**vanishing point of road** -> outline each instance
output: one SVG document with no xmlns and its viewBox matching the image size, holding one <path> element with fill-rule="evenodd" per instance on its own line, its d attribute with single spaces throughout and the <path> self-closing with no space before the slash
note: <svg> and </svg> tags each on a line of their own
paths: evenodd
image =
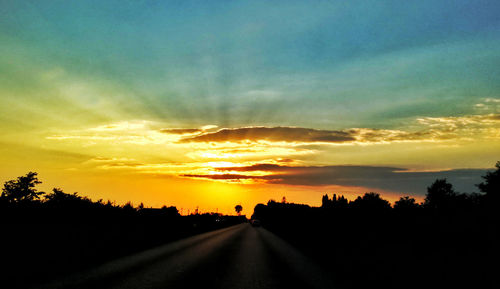
<svg viewBox="0 0 500 289">
<path fill-rule="evenodd" d="M 329 275 L 323 271 L 310 260 L 279 237 L 261 227 L 255 228 L 246 223 L 198 235 L 174 242 L 110 262 L 86 272 L 73 275 L 44 285 L 37 288 L 44 289 L 62 288 L 123 289 L 190 288 L 215 288 L 219 289 L 234 288 L 240 289 L 253 288 L 334 288 Z"/>
</svg>

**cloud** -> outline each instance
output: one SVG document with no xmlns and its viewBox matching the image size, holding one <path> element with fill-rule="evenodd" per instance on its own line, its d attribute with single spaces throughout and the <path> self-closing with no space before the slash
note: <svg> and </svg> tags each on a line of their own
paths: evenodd
<svg viewBox="0 0 500 289">
<path fill-rule="evenodd" d="M 379 143 L 402 142 L 425 141 L 432 141 L 448 139 L 449 138 L 437 133 L 432 131 L 426 130 L 411 132 L 399 130 L 373 129 L 369 128 L 355 128 L 348 130 L 355 138 L 357 142 L 362 143 Z"/>
<path fill-rule="evenodd" d="M 365 128 L 353 128 L 342 130 L 324 130 L 296 127 L 258 127 L 226 128 L 213 132 L 208 132 L 184 138 L 179 141 L 183 143 L 196 142 L 242 142 L 246 141 L 255 142 L 262 141 L 300 143 L 329 143 L 338 144 L 361 143 L 367 144 L 374 143 L 409 142 L 432 142 L 474 137 L 483 134 L 498 135 L 494 131 L 499 130 L 500 122 L 500 114 L 484 114 L 482 115 L 472 115 L 456 117 L 425 117 L 416 119 L 417 129 L 409 130 Z"/>
<path fill-rule="evenodd" d="M 460 169 L 426 172 L 409 171 L 403 168 L 393 167 L 365 166 L 351 166 L 347 165 L 339 166 L 285 166 L 274 164 L 255 164 L 250 166 L 238 167 L 222 167 L 215 169 L 223 174 L 189 175 L 182 175 L 186 177 L 203 178 L 217 180 L 229 180 L 252 179 L 258 181 L 263 181 L 270 184 L 280 184 L 306 186 L 323 186 L 332 185 L 364 187 L 386 191 L 409 193 L 424 195 L 427 187 L 437 178 L 447 178 L 459 191 L 468 192 L 477 191 L 474 185 L 481 182 L 481 176 L 485 174 L 487 170 L 483 169 Z M 259 171 L 269 173 L 264 175 L 251 175 L 247 173 Z"/>
<path fill-rule="evenodd" d="M 88 129 L 89 131 L 102 132 L 117 132 L 130 131 L 143 130 L 147 128 L 148 126 L 152 124 L 152 122 L 150 121 L 145 120 L 142 120 L 138 121 L 125 121 L 102 125 L 92 128 Z"/>
<path fill-rule="evenodd" d="M 260 171 L 283 172 L 289 171 L 290 170 L 299 169 L 302 167 L 297 167 L 283 166 L 275 164 L 269 164 L 265 163 L 267 164 L 255 164 L 250 166 L 236 167 L 223 167 L 217 168 L 217 170 L 222 171 L 236 171 L 241 172 Z"/>
<path fill-rule="evenodd" d="M 479 112 L 484 114 L 485 113 L 500 113 L 500 98 L 484 98 L 482 101 L 474 105 L 474 108 Z"/>
<path fill-rule="evenodd" d="M 178 128 L 175 128 L 171 129 L 161 129 L 160 132 L 170 134 L 194 134 L 203 132 L 203 130 L 199 129 L 192 129 L 188 128 L 186 129 Z"/>
<path fill-rule="evenodd" d="M 197 178 L 207 178 L 215 180 L 230 180 L 237 181 L 241 179 L 255 179 L 255 177 L 253 176 L 242 175 L 236 174 L 217 174 L 211 175 L 193 174 L 184 174 L 180 176 L 186 177 Z"/>
<path fill-rule="evenodd" d="M 218 143 L 217 149 L 221 149 L 221 146 L 231 145 L 232 150 L 255 148 L 257 142 L 269 148 L 269 142 L 273 142 L 275 146 L 291 148 L 297 145 L 318 144 L 334 144 L 338 145 L 394 143 L 403 142 L 440 142 L 454 140 L 500 139 L 500 114 L 495 113 L 450 117 L 423 117 L 415 119 L 413 123 L 408 124 L 406 129 L 349 128 L 341 130 L 327 130 L 298 127 L 252 127 L 224 128 L 217 130 L 215 125 L 209 125 L 199 128 L 171 128 L 157 129 L 152 127 L 155 123 L 146 120 L 114 123 L 102 125 L 82 130 L 71 131 L 45 137 L 54 140 L 76 140 L 87 141 L 92 144 L 99 142 L 116 142 L 145 145 L 171 144 L 175 145 L 196 144 L 204 145 Z M 492 99 L 487 99 L 486 103 L 497 103 Z"/>
<path fill-rule="evenodd" d="M 186 138 L 181 141 L 184 142 L 231 142 L 254 141 L 291 142 L 326 142 L 341 143 L 355 140 L 349 133 L 344 131 L 324 130 L 319 130 L 307 128 L 291 127 L 243 127 L 245 128 L 222 129 L 218 131 L 206 133 L 202 135 Z"/>
<path fill-rule="evenodd" d="M 443 129 L 454 130 L 466 128 L 479 128 L 487 126 L 496 125 L 500 124 L 500 114 L 481 114 L 479 115 L 472 115 L 453 117 L 426 117 L 417 119 L 418 123 L 427 126 L 431 128 L 438 128 Z"/>
<path fill-rule="evenodd" d="M 115 168 L 119 169 L 128 168 L 139 168 L 144 166 L 146 164 L 136 161 L 135 159 L 125 158 L 111 158 L 99 156 L 98 156 L 88 160 L 83 163 L 94 165 L 98 168 L 103 169 L 111 169 Z"/>
<path fill-rule="evenodd" d="M 199 128 L 177 128 L 161 129 L 160 131 L 161 133 L 172 134 L 199 134 L 216 129 L 219 126 L 213 125 L 206 125 Z"/>
</svg>

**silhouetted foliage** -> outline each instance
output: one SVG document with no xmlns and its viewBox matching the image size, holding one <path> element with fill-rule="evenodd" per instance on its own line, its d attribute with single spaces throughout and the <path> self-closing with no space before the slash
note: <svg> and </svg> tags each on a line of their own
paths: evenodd
<svg viewBox="0 0 500 289">
<path fill-rule="evenodd" d="M 175 206 L 171 206 L 167 207 L 168 206 L 163 206 L 161 209 L 163 213 L 167 216 L 172 217 L 176 217 L 180 216 L 180 215 L 177 208 Z"/>
<path fill-rule="evenodd" d="M 424 203 L 424 206 L 431 209 L 438 210 L 449 209 L 455 198 L 456 198 L 457 194 L 454 190 L 452 184 L 448 183 L 446 179 L 437 179 L 432 185 L 427 188 L 427 192 Z"/>
<path fill-rule="evenodd" d="M 416 201 L 415 199 L 408 196 L 404 196 L 406 197 L 402 197 L 397 201 L 396 201 L 394 205 L 394 209 L 399 210 L 406 211 L 410 210 L 414 210 L 420 208 L 420 206 Z"/>
<path fill-rule="evenodd" d="M 496 276 L 485 260 L 494 252 L 499 241 L 493 231 L 499 227 L 498 208 L 500 162 L 496 162 L 496 170 L 483 175 L 484 182 L 477 185 L 482 194 L 459 194 L 446 179 L 438 179 L 429 186 L 423 205 L 408 196 L 400 198 L 393 207 L 377 193 L 367 193 L 350 202 L 343 195 L 323 196 L 321 207 L 271 200 L 266 204 L 256 204 L 252 218 L 260 220 L 261 225 L 278 234 L 316 260 L 330 272 L 334 272 L 340 287 L 355 288 L 379 287 L 388 288 L 454 287 L 483 288 Z M 56 187 L 48 194 L 37 191 L 36 185 L 40 184 L 36 173 L 31 173 L 5 183 L 0 198 L 0 221 L 4 238 L 0 238 L 1 259 L 7 266 L 0 276 L 0 284 L 8 284 L 8 280 L 21 280 L 25 282 L 61 275 L 186 236 L 242 222 L 246 217 L 228 216 L 212 213 L 180 215 L 176 207 L 148 208 L 141 203 L 136 208 L 129 202 L 121 206 L 110 201 L 94 201 L 77 193 L 68 194 Z M 48 260 L 59 260 L 47 268 Z M 243 208 L 238 204 L 235 209 L 239 214 Z M 411 278 L 407 272 L 411 272 L 419 278 Z"/>
<path fill-rule="evenodd" d="M 238 217 L 241 213 L 242 209 L 243 209 L 241 205 L 236 205 L 235 208 L 235 210 L 238 215 Z"/>
<path fill-rule="evenodd" d="M 274 232 L 304 252 L 334 274 L 339 286 L 349 288 L 495 288 L 496 271 L 489 266 L 488 258 L 498 251 L 497 245 L 500 240 L 494 229 L 499 227 L 498 204 L 493 200 L 499 196 L 498 186 L 500 171 L 500 161 L 496 166 L 496 170 L 483 176 L 484 182 L 478 185 L 482 193 L 457 193 L 446 179 L 438 179 L 430 185 L 423 204 L 419 204 L 413 197 L 402 197 L 391 207 L 389 202 L 376 193 L 368 193 L 351 201 L 334 193 L 332 199 L 326 194 L 322 196 L 320 208 L 297 204 L 282 204 L 271 200 L 266 204 L 257 204 L 252 219 L 259 219 L 263 227 Z"/>
<path fill-rule="evenodd" d="M 59 188 L 54 188 L 52 193 L 45 195 L 45 199 L 44 202 L 47 206 L 51 207 L 77 208 L 84 206 L 90 207 L 92 201 L 85 197 L 79 196 L 78 193 L 69 194 L 65 193 Z"/>
<path fill-rule="evenodd" d="M 492 172 L 487 172 L 485 176 L 483 176 L 484 182 L 477 184 L 477 186 L 480 190 L 482 192 L 486 194 L 486 198 L 493 201 L 493 200 L 497 202 L 500 198 L 500 161 L 498 161 L 495 166 L 496 170 Z"/>
<path fill-rule="evenodd" d="M 27 203 L 39 200 L 44 193 L 36 190 L 35 186 L 41 183 L 38 179 L 36 172 L 30 172 L 23 176 L 19 177 L 15 180 L 7 181 L 4 185 L 0 198 L 3 202 L 10 203 Z"/>
<path fill-rule="evenodd" d="M 184 237 L 244 222 L 244 217 L 228 216 L 207 213 L 187 216 L 181 216 L 175 206 L 164 206 L 160 208 L 146 208 L 142 203 L 136 208 L 129 202 L 123 205 L 101 200 L 94 201 L 77 193 L 65 193 L 61 188 L 54 188 L 48 195 L 37 190 L 36 186 L 41 183 L 33 171 L 24 176 L 5 182 L 0 199 L 0 221 L 2 237 L 0 241 L 0 267 L 2 271 L 0 281 L 2 288 L 16 288 L 36 282 L 97 265 L 103 262 Z"/>
<path fill-rule="evenodd" d="M 342 194 L 338 199 L 336 194 L 333 194 L 333 195 L 332 199 L 329 199 L 327 194 L 325 194 L 322 198 L 322 208 L 329 209 L 333 208 L 338 209 L 342 209 L 347 208 L 348 202 L 348 201 Z"/>
<path fill-rule="evenodd" d="M 386 200 L 381 198 L 379 194 L 371 192 L 370 193 L 366 193 L 361 197 L 358 196 L 350 205 L 354 208 L 356 208 L 369 211 L 379 210 L 389 210 L 391 207 L 390 203 Z"/>
<path fill-rule="evenodd" d="M 131 202 L 129 202 L 125 203 L 122 207 L 122 208 L 125 212 L 130 213 L 136 212 L 136 210 L 133 206 Z"/>
</svg>

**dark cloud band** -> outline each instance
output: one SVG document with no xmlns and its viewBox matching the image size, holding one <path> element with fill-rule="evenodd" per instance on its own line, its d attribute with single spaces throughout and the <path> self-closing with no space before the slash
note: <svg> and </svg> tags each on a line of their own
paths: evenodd
<svg viewBox="0 0 500 289">
<path fill-rule="evenodd" d="M 245 127 L 247 128 L 223 129 L 216 132 L 212 132 L 192 137 L 186 138 L 181 142 L 222 142 L 231 141 L 235 142 L 246 141 L 259 141 L 261 140 L 277 142 L 281 141 L 288 142 L 326 142 L 339 143 L 353 141 L 356 139 L 348 132 L 342 131 L 320 130 L 306 128 L 286 127 Z"/>
<path fill-rule="evenodd" d="M 393 167 L 359 166 L 301 166 L 295 167 L 272 164 L 257 164 L 252 166 L 240 167 L 236 167 L 216 168 L 222 172 L 227 172 L 229 174 L 211 175 L 183 175 L 186 177 L 227 180 L 252 179 L 264 181 L 271 184 L 279 184 L 309 186 L 325 186 L 329 185 L 352 186 L 357 186 L 396 192 L 411 193 L 424 195 L 426 191 L 426 187 L 432 183 L 436 178 L 446 178 L 454 184 L 458 191 L 471 192 L 476 191 L 475 184 L 481 182 L 481 176 L 485 174 L 487 170 L 483 169 L 460 169 L 432 172 L 417 172 L 407 171 L 401 168 Z M 260 171 L 272 173 L 264 176 L 257 176 L 245 175 L 245 172 L 254 172 Z M 234 174 L 229 172 L 241 172 L 241 174 Z"/>
</svg>

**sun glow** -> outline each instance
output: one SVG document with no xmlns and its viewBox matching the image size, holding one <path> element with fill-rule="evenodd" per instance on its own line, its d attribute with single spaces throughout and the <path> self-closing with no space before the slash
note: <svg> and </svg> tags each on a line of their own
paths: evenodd
<svg viewBox="0 0 500 289">
<path fill-rule="evenodd" d="M 230 167 L 243 166 L 245 165 L 237 163 L 229 162 L 209 162 L 204 164 L 207 166 L 213 168 Z"/>
</svg>

